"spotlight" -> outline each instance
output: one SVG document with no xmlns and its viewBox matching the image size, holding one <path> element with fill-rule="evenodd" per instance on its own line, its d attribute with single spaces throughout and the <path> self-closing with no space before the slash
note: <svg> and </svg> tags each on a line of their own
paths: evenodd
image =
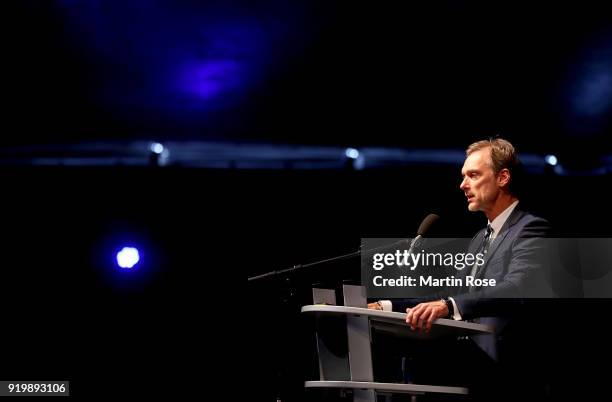
<svg viewBox="0 0 612 402">
<path fill-rule="evenodd" d="M 155 167 L 164 166 L 168 163 L 169 155 L 170 154 L 169 149 L 162 144 L 158 142 L 152 142 L 149 146 L 149 162 L 151 166 Z"/>
<path fill-rule="evenodd" d="M 162 154 L 164 150 L 164 146 L 160 143 L 155 142 L 150 144 L 150 151 L 158 155 L 160 155 Z"/>
<path fill-rule="evenodd" d="M 354 148 L 349 148 L 345 149 L 346 165 L 347 168 L 353 170 L 362 170 L 365 166 L 365 160 L 364 155 Z"/>
<path fill-rule="evenodd" d="M 134 247 L 124 247 L 117 253 L 116 258 L 117 262 L 120 268 L 125 269 L 132 269 L 140 260 L 140 255 L 138 249 Z"/>
<path fill-rule="evenodd" d="M 345 154 L 347 158 L 352 159 L 358 159 L 358 158 L 360 154 L 358 150 L 354 148 L 348 148 L 345 150 Z"/>
<path fill-rule="evenodd" d="M 545 161 L 548 165 L 552 166 L 556 166 L 558 164 L 558 160 L 556 156 L 554 155 L 549 155 L 545 156 Z"/>
</svg>

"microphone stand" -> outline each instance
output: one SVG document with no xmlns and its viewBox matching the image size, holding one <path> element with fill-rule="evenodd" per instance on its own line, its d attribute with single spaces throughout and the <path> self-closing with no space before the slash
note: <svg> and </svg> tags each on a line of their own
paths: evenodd
<svg viewBox="0 0 612 402">
<path fill-rule="evenodd" d="M 247 278 L 249 282 L 250 282 L 271 277 L 276 277 L 283 274 L 296 272 L 305 269 L 331 262 L 341 261 L 342 260 L 360 256 L 364 251 L 369 253 L 395 246 L 400 247 L 405 246 L 399 242 L 381 246 L 373 249 L 363 250 L 363 244 L 360 245 L 359 250 L 346 254 L 321 260 L 310 263 L 293 265 L 293 267 L 280 270 L 276 270 Z M 409 253 L 412 253 L 415 246 L 424 238 L 419 234 L 410 242 L 409 249 L 410 247 Z"/>
<path fill-rule="evenodd" d="M 287 292 L 281 293 L 281 311 L 291 312 L 291 307 L 295 302 L 297 294 L 297 288 L 291 283 L 290 276 L 299 272 L 303 272 L 315 267 L 328 263 L 340 261 L 360 256 L 362 251 L 362 246 L 361 244 L 359 250 L 346 254 L 304 264 L 298 264 L 289 268 L 271 271 L 266 273 L 247 278 L 249 283 L 255 283 L 262 282 L 266 279 L 279 279 L 286 275 L 285 281 L 288 286 Z M 276 364 L 275 388 L 276 396 L 276 402 L 281 402 L 283 371 L 280 363 L 277 359 Z M 278 339 L 283 338 L 277 334 L 277 349 L 281 343 Z M 289 356 L 293 353 L 286 353 L 285 356 Z"/>
<path fill-rule="evenodd" d="M 248 278 L 248 282 L 255 281 L 269 277 L 275 277 L 283 274 L 296 272 L 305 269 L 317 266 L 326 263 L 338 261 L 355 257 L 359 256 L 361 253 L 361 248 L 360 250 L 346 254 L 317 261 L 311 263 L 294 265 L 293 267 L 280 270 L 276 270 L 272 271 L 262 274 L 250 277 Z"/>
</svg>

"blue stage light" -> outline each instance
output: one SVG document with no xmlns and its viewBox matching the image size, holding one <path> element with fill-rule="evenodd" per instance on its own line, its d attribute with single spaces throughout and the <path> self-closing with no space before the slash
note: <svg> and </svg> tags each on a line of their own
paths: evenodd
<svg viewBox="0 0 612 402">
<path fill-rule="evenodd" d="M 556 156 L 554 155 L 548 155 L 545 157 L 545 161 L 548 165 L 555 166 L 558 164 L 558 160 Z"/>
<path fill-rule="evenodd" d="M 155 142 L 150 145 L 150 151 L 158 155 L 160 155 L 162 154 L 164 150 L 164 146 L 160 143 Z"/>
<path fill-rule="evenodd" d="M 120 268 L 125 269 L 132 269 L 140 260 L 140 255 L 138 249 L 134 247 L 123 247 L 117 254 L 116 258 L 118 264 Z"/>
<path fill-rule="evenodd" d="M 354 148 L 347 148 L 345 152 L 346 157 L 352 159 L 356 159 L 358 158 L 360 154 L 358 150 Z"/>
</svg>

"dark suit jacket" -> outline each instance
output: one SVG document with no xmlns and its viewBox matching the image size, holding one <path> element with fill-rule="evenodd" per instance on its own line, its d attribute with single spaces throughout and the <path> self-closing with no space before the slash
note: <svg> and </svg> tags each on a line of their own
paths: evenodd
<svg viewBox="0 0 612 402">
<path fill-rule="evenodd" d="M 545 267 L 547 254 L 543 240 L 549 232 L 550 226 L 546 220 L 537 217 L 523 210 L 517 205 L 490 246 L 483 266 L 478 269 L 475 278 L 496 279 L 496 287 L 477 288 L 470 292 L 465 287 L 461 293 L 453 295 L 463 319 L 470 319 L 492 315 L 498 315 L 504 312 L 497 309 L 501 307 L 497 299 L 509 299 L 514 300 L 534 296 L 542 297 L 541 292 L 546 289 L 545 277 L 549 267 Z M 475 254 L 483 241 L 485 233 L 484 228 L 474 236 L 468 251 Z M 467 269 L 462 272 L 464 277 L 468 275 Z"/>
<path fill-rule="evenodd" d="M 546 288 L 546 267 L 544 246 L 542 240 L 549 232 L 550 226 L 546 220 L 535 216 L 521 209 L 519 204 L 515 208 L 489 247 L 483 266 L 478 269 L 475 278 L 496 279 L 496 287 L 468 289 L 467 287 L 456 289 L 446 295 L 453 297 L 463 319 L 493 326 L 496 330 L 494 335 L 480 335 L 472 338 L 493 359 L 498 360 L 498 341 L 502 338 L 509 325 L 513 323 L 520 327 L 520 317 L 524 311 L 524 299 L 532 294 Z M 484 229 L 476 234 L 470 244 L 468 252 L 476 254 L 483 241 L 486 230 Z M 410 301 L 393 301 L 394 310 L 404 312 L 406 308 L 415 305 L 415 300 Z M 462 270 L 459 276 L 464 278 L 469 274 L 470 268 Z"/>
</svg>

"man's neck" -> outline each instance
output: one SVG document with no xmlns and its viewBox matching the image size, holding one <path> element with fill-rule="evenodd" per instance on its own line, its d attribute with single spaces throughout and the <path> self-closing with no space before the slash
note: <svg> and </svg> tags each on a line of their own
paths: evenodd
<svg viewBox="0 0 612 402">
<path fill-rule="evenodd" d="M 493 207 L 488 211 L 484 211 L 485 214 L 490 222 L 491 222 L 511 205 L 519 199 L 511 195 L 501 195 L 496 201 Z"/>
</svg>

